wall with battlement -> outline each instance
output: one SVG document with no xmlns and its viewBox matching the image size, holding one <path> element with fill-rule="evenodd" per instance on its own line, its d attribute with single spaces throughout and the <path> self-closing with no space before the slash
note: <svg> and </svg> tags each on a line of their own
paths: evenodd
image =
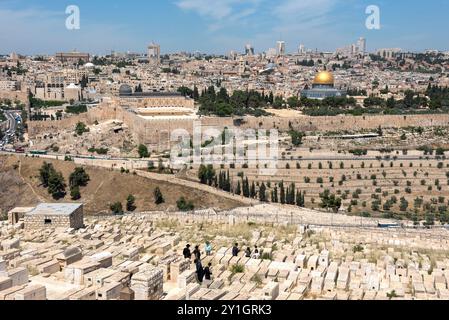
<svg viewBox="0 0 449 320">
<path fill-rule="evenodd" d="M 246 128 L 262 128 L 266 129 L 275 128 L 281 130 L 289 130 L 290 126 L 296 130 L 307 131 L 322 131 L 326 132 L 331 131 L 347 130 L 349 131 L 365 129 L 375 129 L 379 127 L 386 128 L 394 128 L 415 127 L 449 126 L 449 114 L 435 114 L 433 115 L 387 115 L 345 116 L 332 116 L 312 117 L 306 116 L 294 118 L 287 118 L 265 117 L 258 118 L 252 117 L 245 118 L 241 127 Z"/>
<path fill-rule="evenodd" d="M 449 126 L 449 114 L 436 114 L 432 115 L 383 115 L 316 117 L 302 116 L 294 118 L 266 117 L 245 117 L 237 118 L 201 117 L 200 120 L 203 130 L 212 127 L 222 130 L 226 127 L 230 128 L 236 126 L 242 129 L 277 129 L 281 131 L 285 131 L 291 128 L 302 131 L 321 131 L 325 132 L 346 130 L 351 131 L 364 129 L 373 130 L 379 127 L 386 128 Z M 116 120 L 121 121 L 128 126 L 138 143 L 149 145 L 160 151 L 169 149 L 170 134 L 177 129 L 183 129 L 192 135 L 194 119 L 145 119 L 139 116 L 130 109 L 120 106 L 110 101 L 90 110 L 86 113 L 57 121 L 29 121 L 29 133 L 31 138 L 62 129 L 74 128 L 79 121 L 92 125 L 95 121 Z"/>
</svg>

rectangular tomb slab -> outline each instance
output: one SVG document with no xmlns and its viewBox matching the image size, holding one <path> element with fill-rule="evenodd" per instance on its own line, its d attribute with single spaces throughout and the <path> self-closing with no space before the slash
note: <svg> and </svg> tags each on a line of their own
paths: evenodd
<svg viewBox="0 0 449 320">
<path fill-rule="evenodd" d="M 46 300 L 46 287 L 42 285 L 31 285 L 15 293 L 14 298 L 16 300 Z"/>
</svg>

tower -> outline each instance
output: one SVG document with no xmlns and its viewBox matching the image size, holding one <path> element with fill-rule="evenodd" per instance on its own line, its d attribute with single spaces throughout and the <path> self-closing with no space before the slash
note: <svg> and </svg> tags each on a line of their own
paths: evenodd
<svg viewBox="0 0 449 320">
<path fill-rule="evenodd" d="M 357 43 L 358 51 L 358 53 L 363 54 L 367 53 L 366 52 L 366 39 L 362 37 L 360 37 Z"/>
<path fill-rule="evenodd" d="M 156 44 L 153 41 L 148 47 L 148 57 L 149 61 L 154 63 L 159 64 L 160 62 L 160 45 Z"/>
<path fill-rule="evenodd" d="M 254 55 L 254 48 L 251 44 L 247 44 L 245 47 L 245 55 L 250 56 Z"/>
<path fill-rule="evenodd" d="M 279 56 L 281 56 L 285 55 L 285 42 L 283 41 L 278 41 L 277 44 L 277 52 Z"/>
</svg>

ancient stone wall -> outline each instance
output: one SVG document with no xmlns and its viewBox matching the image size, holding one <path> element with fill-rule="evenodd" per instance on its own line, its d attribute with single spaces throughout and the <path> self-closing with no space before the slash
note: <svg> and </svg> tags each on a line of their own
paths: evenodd
<svg viewBox="0 0 449 320">
<path fill-rule="evenodd" d="M 8 99 L 14 102 L 16 100 L 17 100 L 24 104 L 28 105 L 28 93 L 23 91 L 1 91 L 0 94 L 0 99 Z"/>
<path fill-rule="evenodd" d="M 302 116 L 294 118 L 266 117 L 246 117 L 236 118 L 202 117 L 197 121 L 201 122 L 203 133 L 206 128 L 212 127 L 222 130 L 226 127 L 230 128 L 236 126 L 242 129 L 276 129 L 283 131 L 294 129 L 302 131 L 351 131 L 364 129 L 374 130 L 379 127 L 386 128 L 449 126 L 449 114 L 436 114 L 432 115 L 392 115 L 386 116 L 382 115 L 317 117 Z M 90 110 L 86 113 L 57 121 L 29 121 L 29 133 L 31 138 L 62 129 L 75 128 L 76 124 L 81 121 L 91 126 L 95 121 L 116 120 L 121 121 L 129 127 L 137 142 L 152 146 L 159 151 L 169 150 L 170 144 L 170 134 L 177 129 L 183 129 L 192 135 L 194 119 L 145 119 L 139 116 L 130 109 L 121 107 L 112 102 L 108 102 Z"/>
<path fill-rule="evenodd" d="M 326 132 L 333 131 L 346 130 L 350 131 L 364 129 L 377 129 L 379 126 L 383 128 L 393 128 L 416 127 L 449 126 L 449 114 L 430 114 L 428 115 L 377 115 L 355 116 L 334 116 L 312 117 L 307 116 L 294 118 L 264 117 L 257 118 L 253 117 L 246 117 L 240 127 L 247 128 L 261 128 L 268 129 L 275 128 L 281 130 L 289 130 L 291 127 L 297 130 L 306 131 L 322 131 Z"/>
</svg>

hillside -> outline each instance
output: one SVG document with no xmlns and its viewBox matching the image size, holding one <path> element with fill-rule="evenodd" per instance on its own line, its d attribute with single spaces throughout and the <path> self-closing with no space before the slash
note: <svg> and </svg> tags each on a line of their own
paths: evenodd
<svg viewBox="0 0 449 320">
<path fill-rule="evenodd" d="M 91 180 L 87 186 L 81 188 L 81 202 L 85 203 L 85 213 L 92 214 L 109 211 L 109 205 L 120 200 L 125 207 L 127 195 L 132 194 L 136 197 L 137 211 L 176 209 L 176 201 L 182 196 L 192 201 L 197 209 L 213 207 L 220 209 L 228 209 L 243 205 L 237 201 L 227 199 L 199 190 L 192 189 L 161 181 L 157 181 L 131 174 L 123 174 L 119 172 L 100 168 L 86 167 L 86 171 L 89 175 Z M 40 187 L 39 174 L 39 168 L 43 165 L 44 159 L 10 156 L 0 156 L 0 207 L 4 213 L 17 206 L 25 206 L 34 205 L 40 202 L 56 202 L 41 185 Z M 69 176 L 76 166 L 74 163 L 51 160 L 45 160 L 54 166 L 57 171 L 61 171 L 67 183 Z M 154 204 L 153 191 L 158 185 L 165 199 L 165 203 L 158 206 Z M 72 202 L 67 194 L 64 199 L 59 200 L 59 202 Z"/>
</svg>

